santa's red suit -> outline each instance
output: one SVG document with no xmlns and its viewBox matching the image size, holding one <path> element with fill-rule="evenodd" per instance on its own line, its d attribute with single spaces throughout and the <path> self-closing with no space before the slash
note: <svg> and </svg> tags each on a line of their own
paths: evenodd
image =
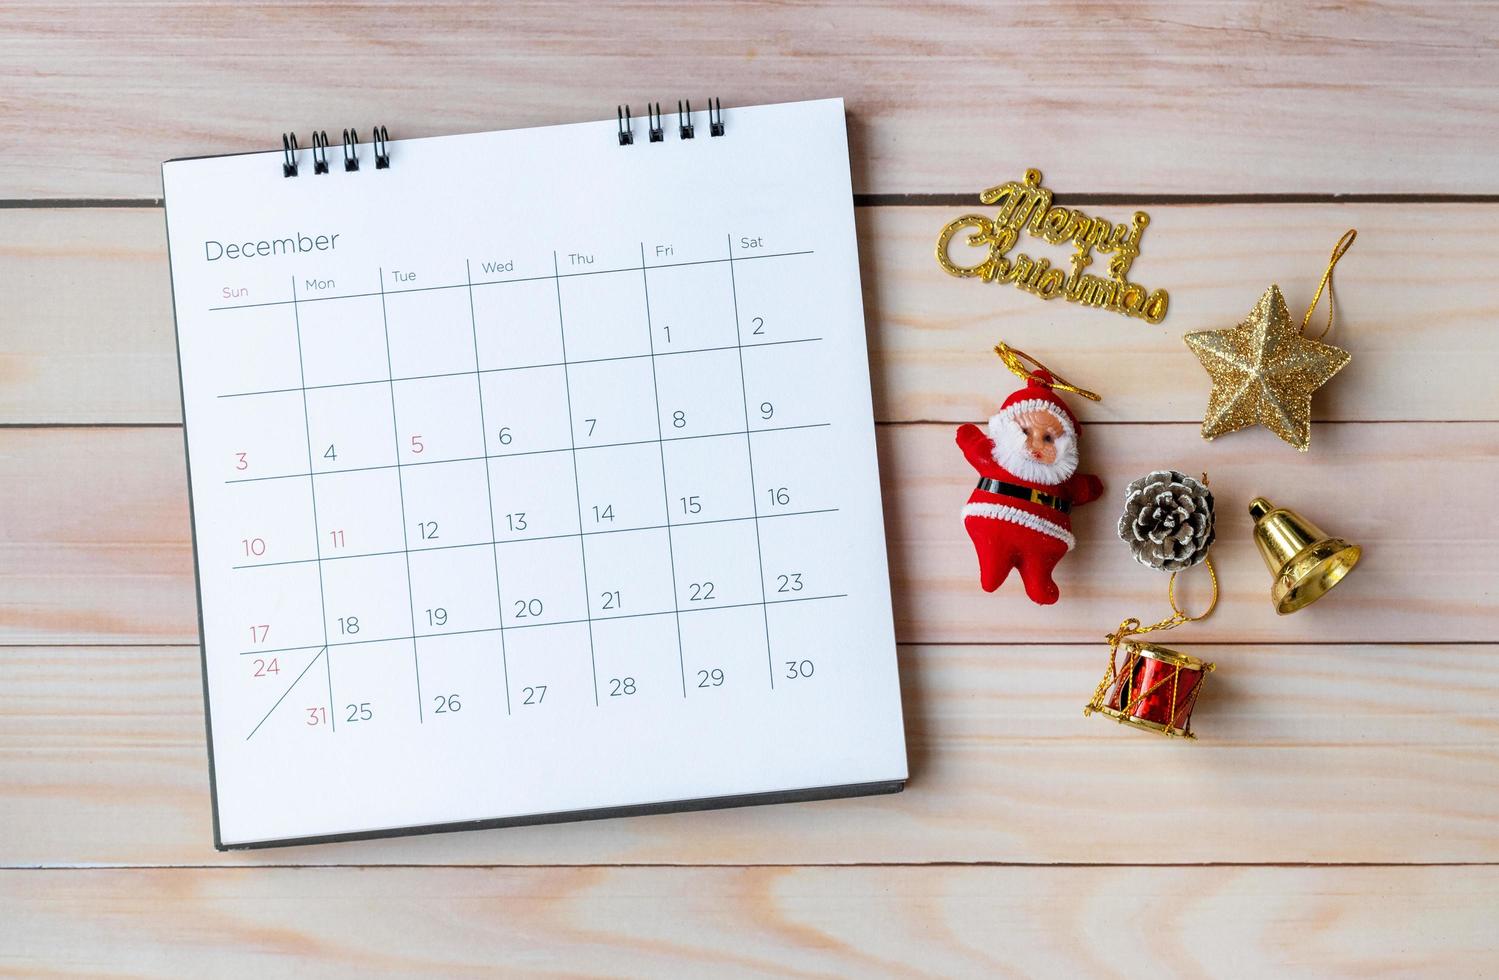
<svg viewBox="0 0 1499 980">
<path fill-rule="evenodd" d="M 963 509 L 964 525 L 973 541 L 979 561 L 982 589 L 992 593 L 1003 583 L 1012 568 L 1018 568 L 1028 597 L 1038 604 L 1055 604 L 1060 593 L 1052 578 L 1053 569 L 1075 542 L 1071 532 L 1070 509 L 1099 499 L 1103 488 L 1097 476 L 1073 472 L 1061 483 L 1038 482 L 1010 471 L 999 462 L 995 441 L 975 424 L 965 424 L 957 430 L 956 442 L 982 479 Z M 1075 458 L 1077 433 L 1081 425 L 1063 400 L 1049 387 L 1050 375 L 1038 371 L 1025 387 L 1011 394 L 989 424 L 990 433 L 1005 437 L 1001 427 L 1018 425 L 1016 416 L 1039 410 L 1048 411 L 1058 420 L 1072 446 L 1057 446 L 1059 463 L 1069 451 Z M 1035 476 L 1044 468 L 1036 463 Z"/>
</svg>

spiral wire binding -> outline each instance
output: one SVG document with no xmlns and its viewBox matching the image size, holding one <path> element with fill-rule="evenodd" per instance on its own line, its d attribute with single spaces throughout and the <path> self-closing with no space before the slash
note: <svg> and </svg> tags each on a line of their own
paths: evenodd
<svg viewBox="0 0 1499 980">
<path fill-rule="evenodd" d="M 283 177 L 294 177 L 298 175 L 298 165 L 297 160 L 298 144 L 294 133 L 283 133 Z"/>
<path fill-rule="evenodd" d="M 312 138 L 314 169 L 314 175 L 328 174 L 329 170 L 327 155 L 328 138 L 326 131 L 314 131 Z"/>
<path fill-rule="evenodd" d="M 677 117 L 677 130 L 680 141 L 694 139 L 696 131 L 692 119 L 692 110 L 690 100 L 678 100 Z M 629 104 L 617 105 L 618 141 L 619 146 L 634 145 L 633 121 Z M 648 121 L 648 138 L 651 143 L 663 142 L 665 138 L 662 109 L 659 102 L 647 103 Z M 717 97 L 708 100 L 709 128 L 710 135 L 715 137 L 725 135 L 721 102 Z"/>
<path fill-rule="evenodd" d="M 357 130 L 347 127 L 343 131 L 343 156 L 345 173 L 358 171 L 359 165 L 357 150 L 358 139 Z"/>
<path fill-rule="evenodd" d="M 375 127 L 372 136 L 372 143 L 375 154 L 375 163 L 376 169 L 387 169 L 390 165 L 390 158 L 387 145 L 388 133 L 386 126 L 381 125 Z"/>
<path fill-rule="evenodd" d="M 328 156 L 329 138 L 326 130 L 313 130 L 312 138 L 313 174 L 318 175 L 330 173 L 330 164 Z M 295 133 L 287 132 L 282 135 L 284 177 L 297 177 L 300 171 L 299 153 L 300 147 Z M 343 168 L 345 172 L 357 172 L 360 168 L 358 151 L 359 137 L 356 128 L 346 128 L 342 131 L 343 147 Z M 389 137 L 387 126 L 374 126 L 371 143 L 373 149 L 376 169 L 389 169 L 391 160 L 388 144 Z"/>
<path fill-rule="evenodd" d="M 287 132 L 282 134 L 283 154 L 283 177 L 294 177 L 299 175 L 299 146 L 295 133 Z M 327 151 L 330 142 L 326 130 L 314 130 L 312 137 L 314 175 L 328 174 L 330 170 Z M 389 169 L 391 161 L 388 145 L 388 128 L 381 125 L 373 128 L 371 141 L 376 169 Z M 354 173 L 360 169 L 358 154 L 359 137 L 355 128 L 346 128 L 342 131 L 343 149 L 343 170 Z M 625 146 L 634 145 L 633 118 L 628 104 L 617 105 L 618 145 Z M 648 138 L 651 143 L 665 142 L 665 132 L 661 103 L 647 103 L 648 119 Z M 696 137 L 690 100 L 678 100 L 677 127 L 679 140 L 689 140 Z M 721 102 L 717 97 L 708 99 L 709 132 L 712 137 L 724 136 L 725 132 Z"/>
</svg>

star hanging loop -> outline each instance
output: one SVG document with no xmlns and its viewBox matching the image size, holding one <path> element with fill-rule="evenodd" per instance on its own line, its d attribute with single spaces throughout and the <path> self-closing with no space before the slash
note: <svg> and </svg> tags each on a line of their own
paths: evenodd
<svg viewBox="0 0 1499 980">
<path fill-rule="evenodd" d="M 1333 251 L 1328 267 L 1299 329 L 1293 324 L 1278 285 L 1271 284 L 1242 323 L 1231 329 L 1186 333 L 1184 340 L 1210 376 L 1213 387 L 1200 434 L 1208 440 L 1258 423 L 1304 453 L 1309 448 L 1312 395 L 1351 360 L 1349 352 L 1319 341 L 1333 326 L 1335 304 L 1332 289 L 1333 269 L 1356 237 L 1356 230 L 1348 230 Z M 1328 325 L 1315 341 L 1303 335 L 1325 288 L 1329 295 Z"/>
</svg>

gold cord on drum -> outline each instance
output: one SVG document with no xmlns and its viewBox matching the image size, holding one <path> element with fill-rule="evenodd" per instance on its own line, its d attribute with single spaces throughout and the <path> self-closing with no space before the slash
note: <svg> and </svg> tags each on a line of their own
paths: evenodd
<svg viewBox="0 0 1499 980">
<path fill-rule="evenodd" d="M 1181 609 L 1176 600 L 1174 586 L 1177 572 L 1173 572 L 1168 587 L 1168 596 L 1174 615 L 1149 626 L 1143 626 L 1138 618 L 1131 617 L 1121 623 L 1119 629 L 1107 636 L 1110 648 L 1109 668 L 1100 682 L 1084 712 L 1085 716 L 1102 705 L 1105 692 L 1120 674 L 1131 670 L 1139 652 L 1131 654 L 1123 670 L 1118 667 L 1117 654 L 1119 645 L 1129 638 L 1157 631 L 1169 630 L 1185 623 L 1206 618 L 1215 609 L 1219 595 L 1219 582 L 1210 557 L 1204 559 L 1212 584 L 1212 594 L 1208 606 L 1201 614 L 1194 616 Z M 1165 681 L 1164 677 L 1153 686 L 1136 694 L 1131 700 L 1130 708 L 1155 692 Z M 1177 713 L 1176 690 L 1173 683 L 1169 717 L 1174 719 Z M 1210 663 L 1205 669 L 1212 670 Z"/>
<path fill-rule="evenodd" d="M 1212 594 L 1207 608 L 1199 615 L 1190 615 L 1177 604 L 1174 587 L 1177 573 L 1173 571 L 1168 586 L 1168 599 L 1173 610 L 1173 615 L 1150 626 L 1143 626 L 1139 618 L 1131 617 L 1123 621 L 1118 630 L 1107 636 L 1111 649 L 1117 649 L 1118 645 L 1128 638 L 1152 632 L 1172 629 L 1185 623 L 1205 619 L 1215 609 L 1219 596 L 1219 583 L 1211 558 L 1207 557 L 1203 562 L 1209 573 L 1212 585 Z"/>
</svg>

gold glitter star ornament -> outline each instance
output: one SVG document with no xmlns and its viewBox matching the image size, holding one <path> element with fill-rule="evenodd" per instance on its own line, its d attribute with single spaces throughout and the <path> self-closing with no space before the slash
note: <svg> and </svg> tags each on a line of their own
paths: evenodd
<svg viewBox="0 0 1499 980">
<path fill-rule="evenodd" d="M 1349 352 L 1302 335 L 1325 287 L 1329 292 L 1329 318 L 1323 337 L 1332 326 L 1335 306 L 1330 286 L 1334 266 L 1351 244 L 1357 232 L 1350 230 L 1335 248 L 1326 273 L 1300 328 L 1292 322 L 1279 287 L 1272 284 L 1241 323 L 1230 329 L 1188 333 L 1183 339 L 1212 379 L 1212 392 L 1200 434 L 1208 440 L 1258 423 L 1264 426 L 1303 453 L 1309 449 L 1312 395 L 1351 360 Z"/>
</svg>

